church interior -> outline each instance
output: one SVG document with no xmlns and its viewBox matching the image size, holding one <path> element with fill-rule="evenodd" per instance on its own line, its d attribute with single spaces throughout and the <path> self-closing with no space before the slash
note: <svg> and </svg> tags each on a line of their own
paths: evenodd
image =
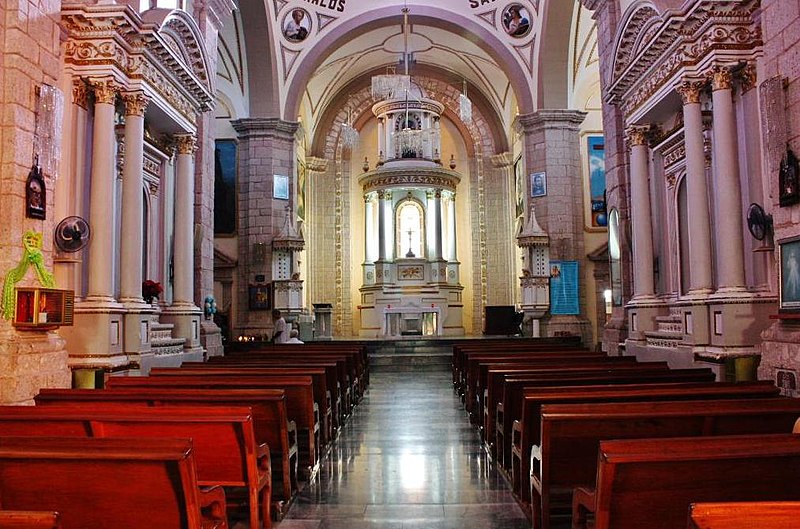
<svg viewBox="0 0 800 529">
<path fill-rule="evenodd" d="M 800 453 L 800 390 L 800 6 L 800 0 L 6 0 L 0 3 L 0 281 L 0 528 L 141 527 L 141 502 L 154 505 L 150 527 L 324 529 L 689 527 L 782 527 L 800 511 L 800 489 L 794 489 Z M 96 472 L 99 486 L 73 490 L 76 474 Z M 130 507 L 102 491 L 131 485 Z M 142 465 L 140 480 L 125 479 L 122 465 Z M 88 497 L 64 507 L 43 496 Z M 105 503 L 132 521 L 102 517 Z"/>
</svg>

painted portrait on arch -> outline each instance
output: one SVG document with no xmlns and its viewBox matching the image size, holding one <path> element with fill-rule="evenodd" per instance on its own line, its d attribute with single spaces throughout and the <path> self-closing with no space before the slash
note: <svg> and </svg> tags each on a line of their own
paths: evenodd
<svg viewBox="0 0 800 529">
<path fill-rule="evenodd" d="M 507 34 L 516 38 L 521 38 L 526 36 L 530 33 L 532 26 L 530 13 L 527 7 L 519 3 L 512 3 L 503 10 L 502 17 L 502 24 Z"/>
<path fill-rule="evenodd" d="M 285 38 L 291 42 L 302 42 L 307 38 L 311 30 L 311 18 L 309 14 L 305 9 L 299 8 L 294 8 L 284 17 L 283 26 L 283 33 Z"/>
</svg>

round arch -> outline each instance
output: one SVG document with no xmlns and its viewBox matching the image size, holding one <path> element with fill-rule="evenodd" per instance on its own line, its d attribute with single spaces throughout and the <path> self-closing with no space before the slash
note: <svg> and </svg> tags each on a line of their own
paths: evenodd
<svg viewBox="0 0 800 529">
<path fill-rule="evenodd" d="M 517 99 L 517 103 L 520 113 L 528 113 L 536 110 L 526 74 L 511 51 L 505 47 L 495 34 L 471 19 L 445 9 L 430 6 L 412 5 L 410 18 L 411 22 L 436 27 L 466 38 L 478 45 L 500 64 L 505 65 L 512 89 Z M 283 118 L 289 120 L 294 120 L 299 113 L 304 89 L 316 70 L 330 54 L 348 41 L 354 34 L 400 24 L 402 20 L 396 6 L 379 8 L 365 13 L 357 18 L 347 20 L 323 36 L 299 65 L 288 88 Z M 259 98 L 268 86 L 263 85 L 254 97 Z M 566 76 L 563 83 L 566 87 Z M 251 89 L 255 88 L 251 81 Z"/>
</svg>

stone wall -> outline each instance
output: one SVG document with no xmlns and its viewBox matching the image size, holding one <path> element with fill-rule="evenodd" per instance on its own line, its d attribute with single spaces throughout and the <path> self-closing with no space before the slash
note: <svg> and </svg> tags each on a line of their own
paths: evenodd
<svg viewBox="0 0 800 529">
<path fill-rule="evenodd" d="M 800 0 L 762 0 L 762 13 L 764 54 L 759 71 L 759 81 L 762 98 L 762 135 L 764 139 L 764 170 L 768 171 L 769 193 L 767 198 L 774 221 L 774 236 L 776 247 L 771 285 L 773 291 L 778 292 L 779 269 L 777 243 L 784 239 L 800 236 L 800 205 L 780 208 L 779 203 L 779 166 L 776 154 L 784 152 L 786 142 L 795 153 L 800 153 Z M 786 395 L 798 396 L 797 383 L 800 376 L 800 324 L 796 321 L 778 320 L 762 334 L 762 358 L 758 377 L 774 379 L 784 386 Z M 784 87 L 783 92 L 767 92 L 763 84 L 778 76 L 783 77 Z M 772 128 L 777 122 L 785 133 L 770 135 L 765 134 L 763 129 L 768 122 Z M 777 99 L 783 108 L 777 108 L 770 116 L 769 103 L 765 98 Z"/>
<path fill-rule="evenodd" d="M 43 246 L 46 266 L 52 270 L 52 232 L 54 224 L 54 174 L 45 174 L 45 182 L 48 192 L 46 221 L 25 218 L 25 183 L 34 158 L 33 146 L 35 137 L 37 88 L 44 83 L 60 87 L 61 70 L 60 57 L 59 0 L 6 0 L 0 3 L 0 70 L 0 106 L 3 110 L 3 118 L 0 122 L 0 144 L 3 148 L 0 163 L 0 201 L 3 205 L 3 221 L 0 225 L 0 275 L 4 278 L 8 270 L 16 266 L 22 255 L 22 233 L 30 229 L 44 233 Z M 0 319 L 0 404 L 29 403 L 40 387 L 66 387 L 71 385 L 64 340 L 54 333 L 37 331 L 17 332 L 7 321 Z M 22 284 L 34 284 L 33 270 L 29 272 Z"/>
</svg>

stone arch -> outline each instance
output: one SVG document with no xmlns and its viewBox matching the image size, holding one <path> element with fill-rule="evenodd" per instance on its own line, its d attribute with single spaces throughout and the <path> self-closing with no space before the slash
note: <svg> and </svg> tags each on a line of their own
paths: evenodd
<svg viewBox="0 0 800 529">
<path fill-rule="evenodd" d="M 411 23 L 433 26 L 467 38 L 476 43 L 495 60 L 507 68 L 507 72 L 521 114 L 534 111 L 535 107 L 527 76 L 512 53 L 492 31 L 470 18 L 462 16 L 445 9 L 435 7 L 414 5 L 411 9 Z M 379 28 L 396 25 L 400 16 L 396 6 L 378 8 L 355 18 L 347 20 L 319 39 L 299 66 L 287 90 L 287 98 L 284 110 L 284 119 L 294 120 L 299 113 L 304 89 L 316 70 L 330 54 L 348 41 L 354 33 L 369 31 Z"/>
<path fill-rule="evenodd" d="M 622 75 L 642 48 L 651 38 L 662 22 L 656 6 L 648 0 L 642 0 L 631 5 L 623 16 L 615 40 L 613 56 L 614 67 L 611 73 L 611 79 L 604 79 L 610 86 Z"/>
<path fill-rule="evenodd" d="M 248 73 L 249 111 L 251 118 L 264 117 L 280 117 L 279 78 L 276 69 L 277 60 L 275 47 L 270 44 L 272 41 L 268 10 L 265 1 L 244 1 L 239 3 L 245 49 L 245 67 Z"/>
<path fill-rule="evenodd" d="M 143 21 L 157 25 L 158 29 L 158 34 L 163 40 L 167 48 L 171 49 L 185 66 L 209 92 L 213 92 L 213 88 L 216 72 L 211 71 L 209 60 L 200 29 L 194 19 L 186 12 L 182 10 L 152 9 L 142 13 Z"/>
<path fill-rule="evenodd" d="M 541 34 L 538 38 L 540 43 L 538 67 L 538 104 L 536 109 L 568 109 L 569 81 L 569 52 L 573 12 L 572 6 L 567 7 L 560 1 L 542 2 L 543 11 L 540 15 L 542 20 L 541 25 Z M 520 115 L 525 112 L 520 108 Z"/>
</svg>

